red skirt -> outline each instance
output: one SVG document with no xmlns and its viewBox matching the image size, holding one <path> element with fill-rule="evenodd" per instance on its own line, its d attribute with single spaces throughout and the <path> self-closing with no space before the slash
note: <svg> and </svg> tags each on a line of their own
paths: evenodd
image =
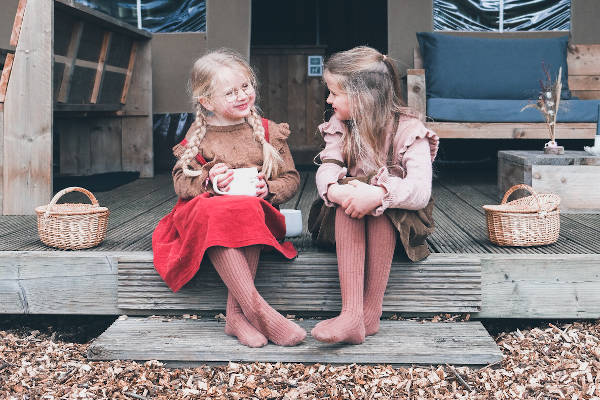
<svg viewBox="0 0 600 400">
<path fill-rule="evenodd" d="M 249 196 L 213 196 L 206 193 L 189 200 L 179 200 L 171 212 L 160 221 L 153 233 L 152 242 L 155 268 L 167 285 L 175 292 L 187 283 L 198 271 L 206 249 L 217 246 L 236 248 L 254 245 L 267 245 L 278 251 L 287 258 L 291 259 L 297 256 L 297 252 L 291 242 L 279 243 L 285 237 L 285 219 L 281 213 L 265 200 Z"/>
</svg>

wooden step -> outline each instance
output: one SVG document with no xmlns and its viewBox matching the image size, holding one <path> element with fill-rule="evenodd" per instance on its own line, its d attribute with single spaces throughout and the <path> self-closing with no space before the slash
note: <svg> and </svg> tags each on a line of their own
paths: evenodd
<svg viewBox="0 0 600 400">
<path fill-rule="evenodd" d="M 426 260 L 419 262 L 397 261 L 393 262 L 384 302 L 384 311 L 393 312 L 437 313 L 442 312 L 478 312 L 481 306 L 481 260 L 477 255 L 431 254 Z M 174 293 L 167 287 L 153 267 L 151 252 L 119 256 L 118 265 L 118 306 L 131 314 L 154 314 L 167 311 L 171 313 L 222 310 L 226 301 L 226 289 L 210 264 L 202 265 L 199 273 L 180 292 Z M 339 311 L 341 303 L 337 265 L 337 258 L 334 252 L 327 253 L 305 252 L 292 261 L 271 255 L 262 257 L 256 279 L 256 288 L 275 309 L 293 312 L 304 312 Z"/>
<path fill-rule="evenodd" d="M 382 320 L 379 334 L 368 337 L 362 345 L 328 344 L 318 342 L 309 335 L 303 343 L 293 347 L 282 347 L 270 343 L 263 348 L 253 349 L 240 344 L 237 339 L 224 334 L 224 323 L 215 320 L 171 319 L 164 317 L 130 317 L 123 320 L 118 320 L 88 347 L 88 360 L 133 360 L 137 361 L 158 360 L 171 367 L 193 367 L 205 364 L 225 364 L 230 361 L 249 362 L 280 362 L 336 364 L 390 364 L 395 366 L 452 364 L 479 367 L 502 360 L 502 354 L 495 342 L 479 322 L 459 322 L 443 323 Z M 298 322 L 309 332 L 318 321 L 306 320 Z"/>
</svg>

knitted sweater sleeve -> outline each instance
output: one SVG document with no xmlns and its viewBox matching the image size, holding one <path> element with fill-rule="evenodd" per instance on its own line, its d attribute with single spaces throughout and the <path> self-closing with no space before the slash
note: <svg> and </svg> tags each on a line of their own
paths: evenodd
<svg viewBox="0 0 600 400">
<path fill-rule="evenodd" d="M 270 141 L 280 155 L 283 160 L 282 168 L 277 177 L 268 180 L 269 195 L 268 200 L 275 205 L 283 203 L 291 199 L 299 188 L 300 180 L 299 174 L 296 169 L 287 141 L 290 134 L 290 130 L 288 124 L 284 123 L 279 124 L 269 121 Z"/>
<path fill-rule="evenodd" d="M 182 144 L 178 144 L 173 147 L 173 154 L 178 159 L 172 171 L 175 193 L 182 199 L 189 199 L 206 192 L 214 193 L 212 187 L 209 183 L 208 174 L 210 170 L 216 163 L 214 160 L 202 165 L 194 158 L 190 161 L 189 168 L 193 170 L 202 170 L 201 174 L 197 176 L 189 176 L 184 174 L 183 170 L 181 158 L 186 148 Z M 188 134 L 191 132 L 193 125 L 188 132 Z"/>
<path fill-rule="evenodd" d="M 336 205 L 328 200 L 327 193 L 330 185 L 336 183 L 340 179 L 345 177 L 347 173 L 347 168 L 331 162 L 323 162 L 319 167 L 316 173 L 316 183 L 318 194 L 324 201 L 326 205 L 331 207 Z M 320 152 L 319 156 L 321 161 L 329 159 L 330 160 L 336 160 L 343 164 L 342 143 L 342 133 L 338 132 L 329 132 L 323 131 L 323 136 L 325 143 L 325 148 Z"/>
<path fill-rule="evenodd" d="M 410 210 L 418 210 L 424 208 L 427 204 L 431 196 L 432 178 L 432 165 L 430 155 L 430 144 L 428 138 L 419 138 L 405 151 L 402 163 L 402 167 L 406 172 L 404 177 L 391 175 L 387 167 L 382 167 L 378 172 L 371 182 L 376 185 L 383 187 L 387 192 L 383 199 L 382 205 L 373 211 L 373 215 L 381 215 L 388 208 L 400 208 Z"/>
</svg>

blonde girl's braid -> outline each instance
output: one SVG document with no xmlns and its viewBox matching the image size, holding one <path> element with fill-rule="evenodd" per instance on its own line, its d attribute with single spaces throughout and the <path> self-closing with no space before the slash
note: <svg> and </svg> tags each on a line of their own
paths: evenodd
<svg viewBox="0 0 600 400">
<path fill-rule="evenodd" d="M 201 175 L 204 171 L 202 169 L 196 170 L 189 169 L 189 165 L 192 159 L 196 157 L 200 150 L 199 146 L 205 135 L 207 123 L 199 104 L 196 113 L 196 120 L 197 128 L 194 132 L 181 157 L 183 173 L 187 176 L 193 177 Z"/>
<path fill-rule="evenodd" d="M 264 128 L 262 124 L 261 118 L 256 110 L 255 106 L 253 105 L 248 121 L 253 130 L 255 140 L 256 140 L 262 145 L 263 157 L 263 164 L 262 171 L 267 179 L 277 176 L 280 169 L 280 165 L 283 161 L 277 150 L 266 140 Z"/>
</svg>

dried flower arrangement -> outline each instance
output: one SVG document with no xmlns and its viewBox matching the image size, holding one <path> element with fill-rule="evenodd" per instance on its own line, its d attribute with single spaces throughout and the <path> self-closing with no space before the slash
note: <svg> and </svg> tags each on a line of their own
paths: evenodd
<svg viewBox="0 0 600 400">
<path fill-rule="evenodd" d="M 537 108 L 543 115 L 550 134 L 550 141 L 545 143 L 544 150 L 546 154 L 564 154 L 564 146 L 559 146 L 556 142 L 556 122 L 561 96 L 562 83 L 561 79 L 562 75 L 562 67 L 559 68 L 558 77 L 553 83 L 548 70 L 544 64 L 543 66 L 544 72 L 546 76 L 546 81 L 540 81 L 541 90 L 537 102 L 533 104 L 529 104 L 522 108 L 521 111 L 527 108 Z"/>
</svg>

